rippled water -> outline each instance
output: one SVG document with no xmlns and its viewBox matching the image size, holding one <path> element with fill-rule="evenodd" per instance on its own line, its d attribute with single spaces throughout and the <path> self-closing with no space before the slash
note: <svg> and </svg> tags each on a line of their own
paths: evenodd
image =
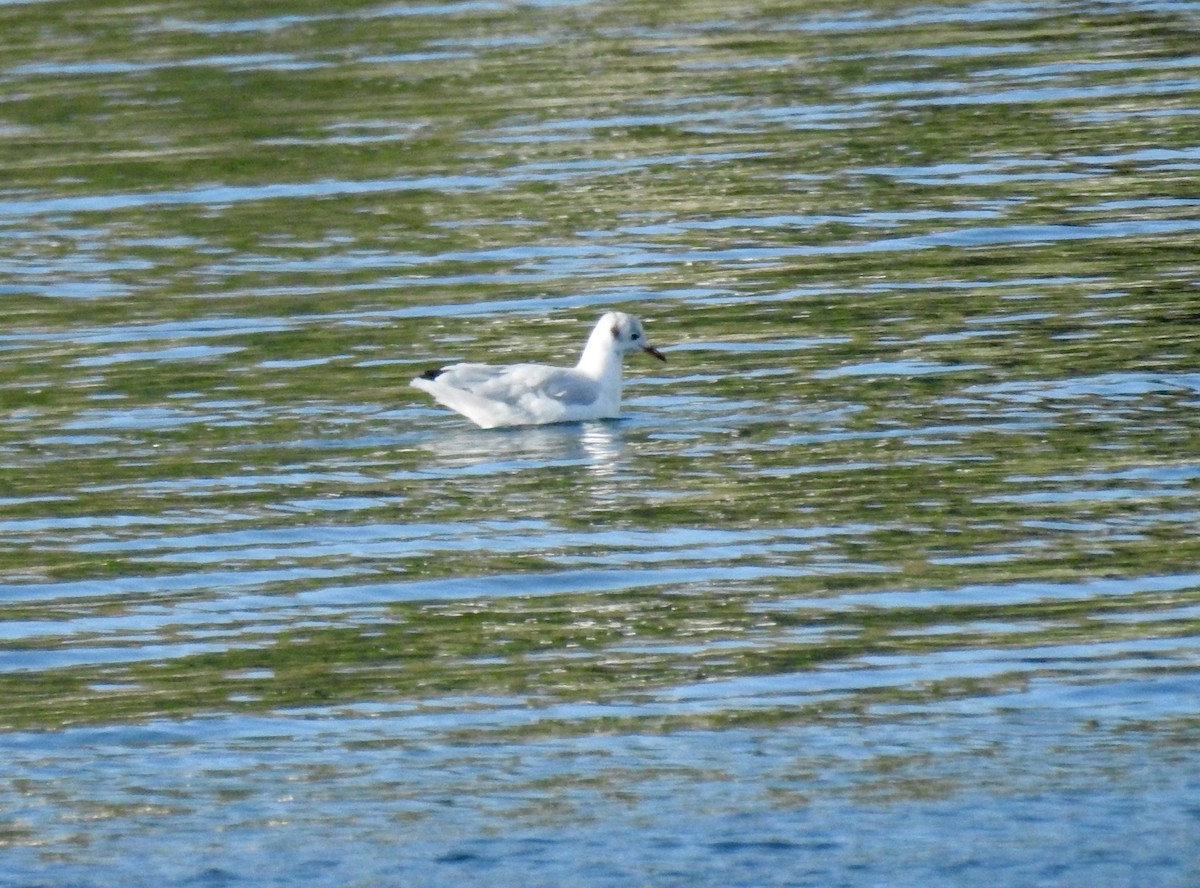
<svg viewBox="0 0 1200 888">
<path fill-rule="evenodd" d="M 571 885 L 1195 885 L 1200 878 L 1200 645 L 1200 369 L 1198 365 L 1200 17 L 1187 1 L 848 5 L 598 2 L 219 5 L 0 3 L 0 298 L 0 408 L 0 885 Z M 572 361 L 597 314 L 611 307 L 638 312 L 670 362 L 628 361 L 625 417 L 616 422 L 484 432 L 432 404 L 406 382 L 424 367 L 458 359 Z"/>
</svg>

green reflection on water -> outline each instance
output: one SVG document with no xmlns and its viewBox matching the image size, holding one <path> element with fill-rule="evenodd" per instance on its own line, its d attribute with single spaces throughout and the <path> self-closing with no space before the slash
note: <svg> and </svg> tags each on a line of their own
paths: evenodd
<svg viewBox="0 0 1200 888">
<path fill-rule="evenodd" d="M 692 1 L 409 15 L 368 6 L 273 6 L 270 19 L 239 4 L 87 10 L 54 2 L 4 7 L 2 132 L 5 360 L 0 364 L 1 577 L 6 584 L 94 583 L 43 603 L 29 595 L 3 607 L 5 621 L 130 620 L 117 630 L 24 636 L 10 651 L 143 646 L 135 620 L 148 609 L 224 599 L 226 572 L 311 570 L 248 584 L 275 602 L 328 587 L 524 574 L 534 587 L 568 560 L 612 571 L 644 553 L 634 547 L 557 541 L 554 532 L 752 529 L 762 538 L 665 559 L 683 572 L 745 565 L 763 576 L 439 604 L 403 602 L 323 614 L 272 612 L 209 628 L 220 651 L 197 652 L 193 630 L 161 624 L 152 639 L 184 652 L 144 662 L 35 669 L 3 676 L 5 727 L 39 727 L 357 701 L 507 695 L 533 702 L 650 700 L 682 682 L 812 671 L 879 655 L 1189 638 L 1196 620 L 1152 618 L 1197 603 L 1195 589 L 1061 601 L 828 611 L 776 607 L 795 598 L 1190 573 L 1196 564 L 1194 318 L 1195 35 L 1171 12 L 1035 9 L 1015 21 L 929 13 L 906 25 L 904 3 L 869 8 L 893 27 L 830 26 L 830 13 L 808 4 L 745 10 Z M 467 437 L 445 454 L 460 425 L 410 398 L 404 382 L 427 361 L 519 355 L 569 361 L 596 311 L 612 302 L 636 306 L 671 356 L 668 368 L 630 367 L 633 420 L 616 428 L 613 459 L 514 438 Z M 514 549 L 323 551 L 321 529 L 436 522 L 469 539 L 481 514 L 545 522 L 539 542 Z M 905 697 L 985 694 L 1048 672 L 1021 668 L 980 681 L 952 674 L 919 687 L 861 688 L 836 702 L 614 719 L 612 724 L 722 724 L 781 718 Z M 234 547 L 197 564 L 174 541 L 197 530 L 302 530 L 302 542 L 257 556 Z M 136 596 L 113 581 L 175 577 L 192 570 L 200 579 Z"/>
</svg>

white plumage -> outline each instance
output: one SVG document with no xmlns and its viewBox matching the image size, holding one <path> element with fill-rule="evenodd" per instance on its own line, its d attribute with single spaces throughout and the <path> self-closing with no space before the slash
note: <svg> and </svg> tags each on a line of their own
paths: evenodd
<svg viewBox="0 0 1200 888">
<path fill-rule="evenodd" d="M 641 322 L 634 316 L 620 312 L 608 312 L 602 316 L 591 333 L 578 363 L 574 368 L 559 368 L 538 364 L 493 365 L 472 363 L 461 363 L 429 371 L 412 380 L 411 385 L 430 394 L 440 403 L 463 415 L 482 428 L 491 428 L 591 420 L 618 417 L 620 408 L 622 359 L 626 352 L 640 350 L 665 361 L 665 357 L 647 342 Z"/>
</svg>

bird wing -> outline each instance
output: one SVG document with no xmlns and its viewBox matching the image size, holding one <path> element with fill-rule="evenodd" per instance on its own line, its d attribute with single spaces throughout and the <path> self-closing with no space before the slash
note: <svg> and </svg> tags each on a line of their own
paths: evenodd
<svg viewBox="0 0 1200 888">
<path fill-rule="evenodd" d="M 565 405 L 585 405 L 595 402 L 599 394 L 599 387 L 596 381 L 572 369 L 557 368 L 535 364 L 520 364 L 508 366 L 499 366 L 480 364 L 460 364 L 447 368 L 437 381 L 472 393 L 478 396 L 515 405 L 532 400 L 548 399 Z"/>
<path fill-rule="evenodd" d="M 610 414 L 609 410 L 601 408 L 602 392 L 599 382 L 576 370 L 529 364 L 502 366 L 479 364 L 457 364 L 424 374 L 411 381 L 412 385 L 429 393 L 439 402 L 462 414 L 483 428 L 591 419 Z"/>
</svg>

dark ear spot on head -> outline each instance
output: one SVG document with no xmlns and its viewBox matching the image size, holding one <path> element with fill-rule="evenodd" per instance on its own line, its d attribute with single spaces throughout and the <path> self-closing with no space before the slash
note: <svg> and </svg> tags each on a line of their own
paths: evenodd
<svg viewBox="0 0 1200 888">
<path fill-rule="evenodd" d="M 620 330 L 619 325 L 613 324 L 611 328 L 611 332 L 614 340 L 620 339 Z"/>
</svg>

